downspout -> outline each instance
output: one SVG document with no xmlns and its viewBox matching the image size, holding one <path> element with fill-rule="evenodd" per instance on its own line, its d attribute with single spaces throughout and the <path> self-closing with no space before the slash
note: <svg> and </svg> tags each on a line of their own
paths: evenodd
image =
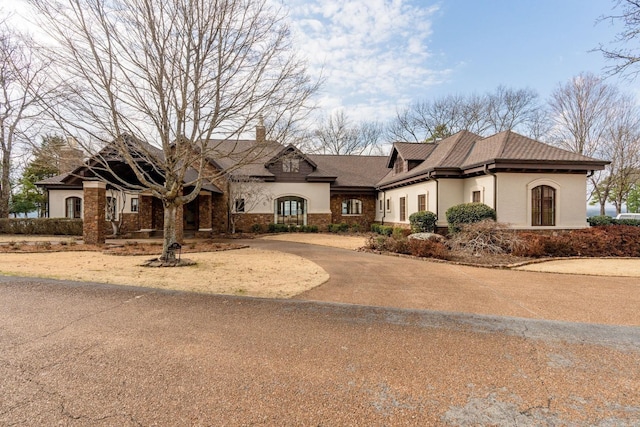
<svg viewBox="0 0 640 427">
<path fill-rule="evenodd" d="M 435 204 L 436 224 L 437 224 L 439 217 L 439 181 L 438 179 L 433 177 L 433 175 L 434 171 L 430 171 L 428 175 L 428 178 L 434 180 L 436 184 L 436 193 Z"/>
<path fill-rule="evenodd" d="M 496 173 L 489 170 L 488 168 L 488 164 L 484 164 L 484 170 L 486 174 L 494 176 L 493 177 L 493 208 L 496 213 L 496 220 L 498 215 L 497 208 L 497 177 Z"/>
<path fill-rule="evenodd" d="M 382 208 L 382 214 L 381 221 L 381 225 L 384 225 L 384 221 L 386 216 L 386 191 L 383 191 Z"/>
</svg>

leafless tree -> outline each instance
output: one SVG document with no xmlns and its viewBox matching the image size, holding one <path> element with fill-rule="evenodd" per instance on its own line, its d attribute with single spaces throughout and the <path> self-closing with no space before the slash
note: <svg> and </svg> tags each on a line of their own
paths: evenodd
<svg viewBox="0 0 640 427">
<path fill-rule="evenodd" d="M 171 260 L 169 246 L 176 241 L 176 212 L 178 207 L 196 198 L 206 178 L 212 180 L 224 177 L 230 170 L 210 171 L 208 160 L 233 157 L 233 164 L 238 167 L 260 156 L 255 150 L 243 152 L 233 142 L 254 126 L 260 116 L 269 117 L 279 123 L 294 123 L 317 87 L 306 75 L 306 64 L 295 56 L 283 11 L 268 0 L 230 0 L 208 1 L 184 0 L 28 0 L 42 19 L 41 25 L 56 42 L 50 44 L 50 60 L 58 67 L 51 79 L 65 84 L 66 94 L 63 104 L 48 107 L 53 118 L 89 150 L 109 146 L 112 155 L 99 158 L 92 167 L 102 176 L 114 176 L 107 159 L 118 156 L 131 168 L 138 182 L 134 190 L 147 190 L 162 201 L 164 208 L 164 240 L 162 260 Z M 110 182 L 115 185 L 132 183 Z"/>
<path fill-rule="evenodd" d="M 6 218 L 9 214 L 9 201 L 11 193 L 10 179 L 12 170 L 12 160 L 15 153 L 16 146 L 21 143 L 26 143 L 38 112 L 36 106 L 45 93 L 43 85 L 46 67 L 34 57 L 28 37 L 14 30 L 6 19 L 0 22 L 0 154 L 1 158 L 0 167 L 0 218 Z"/>
<path fill-rule="evenodd" d="M 312 151 L 324 154 L 347 155 L 379 154 L 380 150 L 379 144 L 383 131 L 382 125 L 377 122 L 368 122 L 364 121 L 357 124 L 354 124 L 343 110 L 339 110 L 321 122 L 321 123 L 312 135 Z"/>
<path fill-rule="evenodd" d="M 525 130 L 529 130 L 529 124 L 536 119 L 537 112 L 540 108 L 537 103 L 538 96 L 537 92 L 531 89 L 511 89 L 500 85 L 494 92 L 488 95 L 487 115 L 490 126 L 489 131 L 494 133 L 521 128 Z"/>
<path fill-rule="evenodd" d="M 608 74 L 619 74 L 631 78 L 635 78 L 639 71 L 636 67 L 640 61 L 640 52 L 637 47 L 640 34 L 640 2 L 637 0 L 615 0 L 615 9 L 617 9 L 617 13 L 601 17 L 599 22 L 622 23 L 623 29 L 607 47 L 602 44 L 595 50 L 602 53 L 605 58 L 614 62 L 614 65 L 607 68 Z"/>
<path fill-rule="evenodd" d="M 603 144 L 607 130 L 607 125 L 614 107 L 619 97 L 619 92 L 615 87 L 605 83 L 602 79 L 592 74 L 580 74 L 564 84 L 560 84 L 552 93 L 549 103 L 551 118 L 554 124 L 551 134 L 551 141 L 562 148 L 572 152 L 588 156 L 596 156 L 602 152 Z"/>
<path fill-rule="evenodd" d="M 608 148 L 611 163 L 608 168 L 608 177 L 599 187 L 606 193 L 607 199 L 615 206 L 617 214 L 621 213 L 623 206 L 631 189 L 640 182 L 640 112 L 634 101 L 629 97 L 622 97 L 615 107 L 607 131 Z"/>
<path fill-rule="evenodd" d="M 435 99 L 431 101 L 422 101 L 416 102 L 397 112 L 395 118 L 387 125 L 387 135 L 394 140 L 420 142 L 431 142 L 448 136 L 461 130 L 467 130 L 480 135 L 486 135 L 507 130 L 520 130 L 527 135 L 535 123 L 539 108 L 537 101 L 538 96 L 536 92 L 530 89 L 523 89 L 517 90 L 499 86 L 494 92 L 483 94 L 472 94 L 467 96 L 451 95 Z"/>
<path fill-rule="evenodd" d="M 273 200 L 273 195 L 266 191 L 263 181 L 254 178 L 243 176 L 229 176 L 227 179 L 228 187 L 227 210 L 228 210 L 230 231 L 232 234 L 236 232 L 236 225 L 240 216 L 251 212 L 262 203 Z"/>
<path fill-rule="evenodd" d="M 551 142 L 566 150 L 587 156 L 606 159 L 612 162 L 605 171 L 596 172 L 589 177 L 591 199 L 600 205 L 600 213 L 604 214 L 606 204 L 617 184 L 622 184 L 627 166 L 634 156 L 630 155 L 637 149 L 638 110 L 632 99 L 622 95 L 616 87 L 605 83 L 603 80 L 591 74 L 582 74 L 563 84 L 559 85 L 553 93 L 549 103 L 551 117 L 553 124 L 550 136 Z"/>
</svg>

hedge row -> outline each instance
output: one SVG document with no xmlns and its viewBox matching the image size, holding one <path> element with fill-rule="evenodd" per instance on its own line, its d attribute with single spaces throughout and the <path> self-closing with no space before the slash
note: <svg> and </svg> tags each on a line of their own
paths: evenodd
<svg viewBox="0 0 640 427">
<path fill-rule="evenodd" d="M 605 215 L 598 216 L 594 216 L 587 219 L 590 226 L 597 226 L 620 225 L 626 225 L 640 227 L 640 220 L 632 219 L 618 219 Z"/>
<path fill-rule="evenodd" d="M 70 235 L 81 236 L 83 233 L 83 223 L 82 219 L 50 218 L 0 218 L 0 234 L 20 234 L 43 235 Z"/>
<path fill-rule="evenodd" d="M 269 223 L 266 230 L 270 233 L 294 232 L 316 233 L 319 231 L 318 226 L 314 225 L 301 226 L 295 225 L 279 224 Z M 262 232 L 262 226 L 259 224 L 255 224 L 252 226 L 252 230 L 254 233 L 258 233 Z"/>
<path fill-rule="evenodd" d="M 574 256 L 597 257 L 640 257 L 640 227 L 625 225 L 598 227 L 570 231 L 551 235 L 521 232 L 519 236 L 524 242 L 521 248 L 513 252 L 514 255 L 530 257 L 565 257 Z"/>
</svg>

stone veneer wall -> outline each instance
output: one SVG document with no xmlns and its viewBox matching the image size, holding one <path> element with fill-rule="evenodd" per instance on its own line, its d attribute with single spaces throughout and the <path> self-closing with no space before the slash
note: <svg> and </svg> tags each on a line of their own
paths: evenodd
<svg viewBox="0 0 640 427">
<path fill-rule="evenodd" d="M 139 229 L 149 230 L 153 228 L 153 202 L 154 198 L 149 195 L 144 195 L 142 193 L 139 197 L 139 204 L 138 221 Z"/>
<path fill-rule="evenodd" d="M 358 224 L 364 231 L 368 231 L 373 223 L 375 222 L 376 208 L 376 196 L 369 194 L 335 194 L 331 196 L 330 203 L 330 207 L 332 214 L 331 222 L 335 224 L 344 223 L 351 225 Z M 349 199 L 358 199 L 362 201 L 362 215 L 342 215 L 342 202 Z"/>
<path fill-rule="evenodd" d="M 122 235 L 123 234 L 132 232 L 140 230 L 139 221 L 139 217 L 138 213 L 122 213 L 122 223 L 120 231 Z M 113 229 L 110 221 L 105 221 L 105 231 L 107 235 L 111 235 Z"/>
<path fill-rule="evenodd" d="M 83 181 L 83 188 L 84 209 L 83 216 L 83 239 L 85 244 L 96 244 L 100 245 L 105 243 L 105 231 L 106 183 L 95 181 Z"/>
<path fill-rule="evenodd" d="M 274 222 L 274 214 L 255 214 L 247 213 L 245 214 L 238 214 L 236 217 L 236 232 L 252 232 L 252 228 L 254 224 L 260 224 L 262 227 L 262 231 L 266 231 L 269 224 Z"/>
<path fill-rule="evenodd" d="M 331 222 L 332 217 L 331 214 L 307 214 L 307 225 L 314 225 L 318 226 L 319 230 L 323 232 L 328 230 L 328 226 Z"/>
</svg>

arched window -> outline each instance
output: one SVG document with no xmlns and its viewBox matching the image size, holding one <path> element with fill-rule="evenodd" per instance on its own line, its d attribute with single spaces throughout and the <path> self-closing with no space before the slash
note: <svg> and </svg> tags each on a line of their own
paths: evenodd
<svg viewBox="0 0 640 427">
<path fill-rule="evenodd" d="M 65 218 L 81 218 L 82 212 L 82 199 L 78 197 L 69 197 L 65 199 Z"/>
<path fill-rule="evenodd" d="M 552 187 L 545 185 L 541 185 L 531 189 L 531 222 L 532 226 L 555 226 L 556 206 L 556 190 Z"/>
<path fill-rule="evenodd" d="M 275 202 L 276 206 L 276 223 L 280 224 L 295 225 L 306 225 L 306 200 L 300 197 L 289 196 L 278 198 Z"/>
<path fill-rule="evenodd" d="M 362 215 L 362 201 L 358 199 L 346 199 L 348 200 L 343 200 L 342 205 L 342 215 Z"/>
</svg>

